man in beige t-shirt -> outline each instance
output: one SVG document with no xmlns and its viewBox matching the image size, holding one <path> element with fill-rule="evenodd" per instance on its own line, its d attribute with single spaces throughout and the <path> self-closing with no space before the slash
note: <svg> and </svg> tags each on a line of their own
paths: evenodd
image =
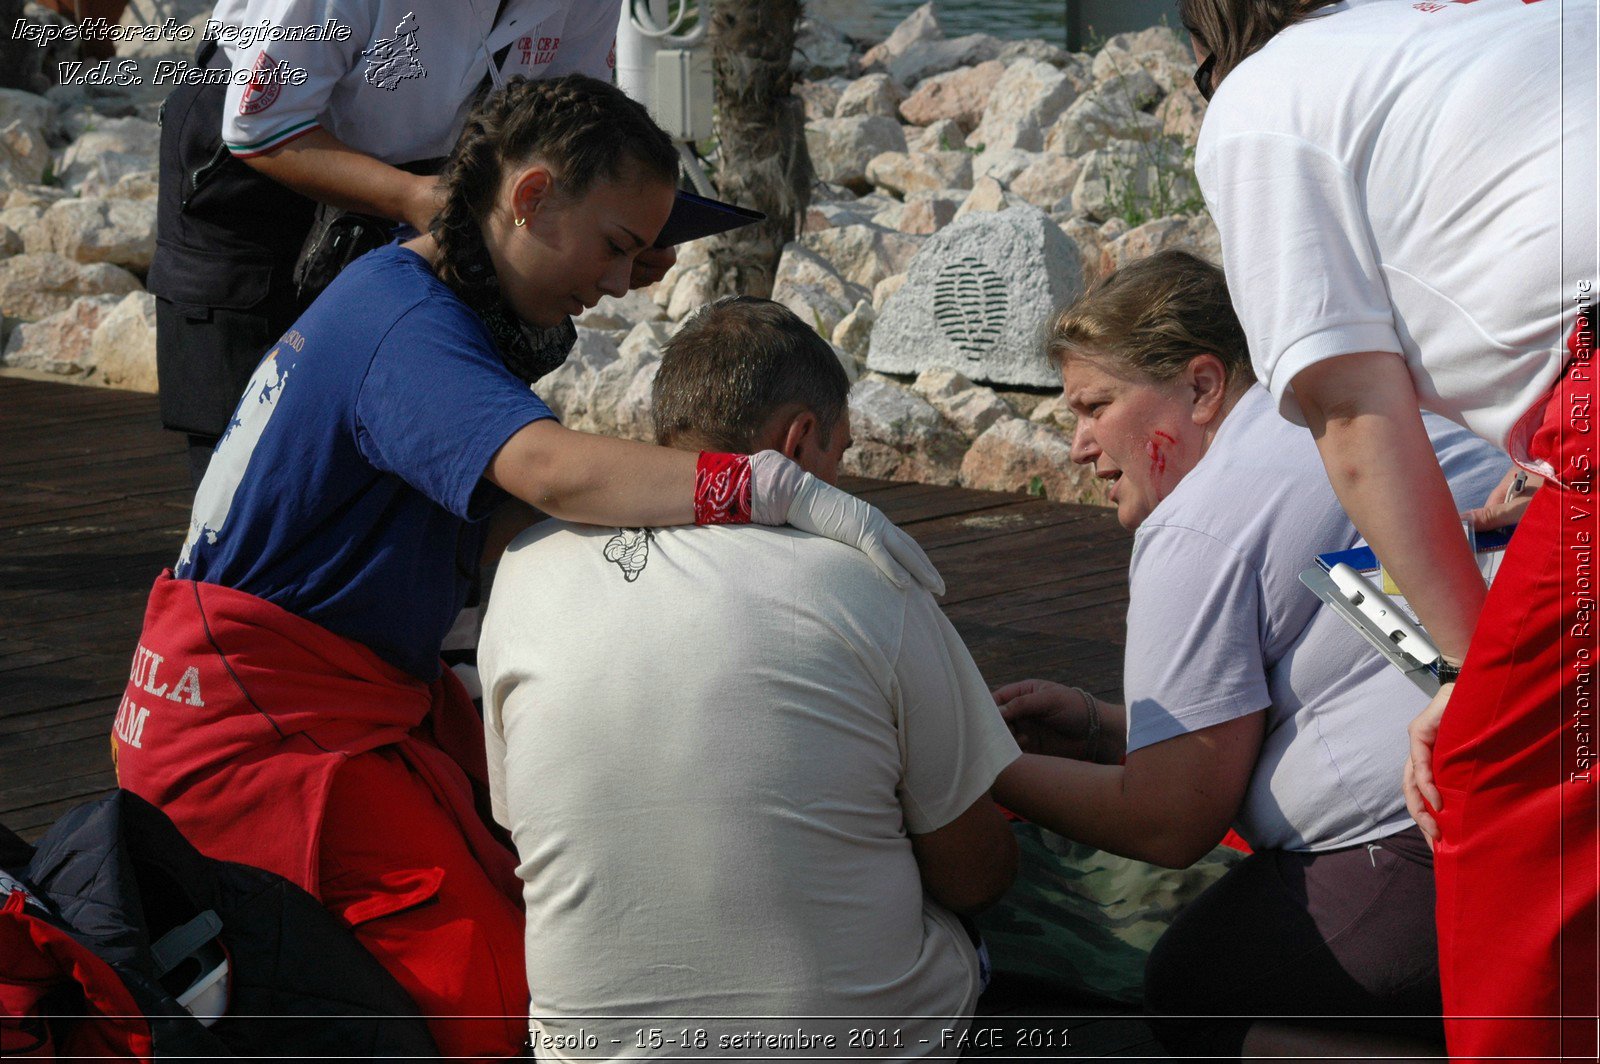
<svg viewBox="0 0 1600 1064">
<path fill-rule="evenodd" d="M 512 831 L 521 860 L 534 1051 L 544 1059 L 694 1055 L 742 1058 L 952 1054 L 981 989 L 978 953 L 957 912 L 975 912 L 999 898 L 1016 873 L 1016 844 L 987 793 L 998 773 L 1020 754 L 960 638 L 924 589 L 895 587 L 857 550 L 789 528 L 750 526 L 617 530 L 545 522 L 520 536 L 501 563 L 479 646 L 495 816 Z M 829 482 L 849 441 L 846 377 L 828 345 L 782 306 L 740 297 L 706 307 L 669 342 L 655 386 L 653 415 L 661 443 L 727 452 L 776 448 Z"/>
</svg>

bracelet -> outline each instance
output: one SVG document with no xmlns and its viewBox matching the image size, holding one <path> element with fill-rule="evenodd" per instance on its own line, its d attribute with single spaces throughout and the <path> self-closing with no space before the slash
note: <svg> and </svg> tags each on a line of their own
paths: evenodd
<svg viewBox="0 0 1600 1064">
<path fill-rule="evenodd" d="M 707 452 L 700 452 L 697 464 L 694 500 L 694 517 L 696 525 L 749 523 L 751 519 L 751 501 L 752 491 L 750 455 Z"/>
<path fill-rule="evenodd" d="M 1462 665 L 1449 662 L 1442 656 L 1435 662 L 1434 671 L 1441 686 L 1447 683 L 1455 683 L 1458 679 L 1461 672 Z"/>
<path fill-rule="evenodd" d="M 1084 700 L 1089 720 L 1089 728 L 1085 740 L 1089 750 L 1089 759 L 1095 763 L 1099 762 L 1098 751 L 1102 725 L 1098 703 L 1092 694 L 1079 687 L 1071 688 Z"/>
</svg>

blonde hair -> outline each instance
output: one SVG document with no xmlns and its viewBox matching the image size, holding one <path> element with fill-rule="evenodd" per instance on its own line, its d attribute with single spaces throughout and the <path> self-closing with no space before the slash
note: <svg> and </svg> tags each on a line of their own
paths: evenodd
<svg viewBox="0 0 1600 1064">
<path fill-rule="evenodd" d="M 1211 353 L 1223 362 L 1228 390 L 1242 389 L 1255 381 L 1244 332 L 1231 304 L 1222 270 L 1187 251 L 1166 250 L 1113 271 L 1058 315 L 1047 335 L 1046 352 L 1058 369 L 1072 357 L 1088 354 L 1115 360 L 1159 382 L 1175 378 L 1197 353 Z"/>
</svg>

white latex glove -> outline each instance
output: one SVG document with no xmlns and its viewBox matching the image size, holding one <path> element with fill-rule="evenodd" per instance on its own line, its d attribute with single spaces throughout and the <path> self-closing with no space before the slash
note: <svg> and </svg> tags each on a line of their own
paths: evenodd
<svg viewBox="0 0 1600 1064">
<path fill-rule="evenodd" d="M 769 450 L 751 456 L 751 509 L 753 522 L 771 525 L 784 524 L 858 548 L 897 586 L 909 587 L 914 581 L 935 595 L 943 595 L 946 585 L 921 547 L 874 506 L 816 478 L 778 452 Z"/>
</svg>

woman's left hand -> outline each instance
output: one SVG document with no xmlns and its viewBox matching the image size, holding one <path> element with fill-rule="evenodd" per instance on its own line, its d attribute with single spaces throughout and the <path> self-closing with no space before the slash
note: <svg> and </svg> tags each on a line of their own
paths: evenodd
<svg viewBox="0 0 1600 1064">
<path fill-rule="evenodd" d="M 630 283 L 631 290 L 646 287 L 659 281 L 677 261 L 676 250 L 671 247 L 664 248 L 646 247 L 638 252 L 633 262 Z"/>
<path fill-rule="evenodd" d="M 1434 814 L 1442 808 L 1442 797 L 1434 781 L 1432 769 L 1432 755 L 1442 717 L 1454 688 L 1453 682 L 1443 685 L 1426 708 L 1409 725 L 1410 752 L 1403 770 L 1403 792 L 1408 810 L 1433 848 L 1441 836 Z"/>
</svg>

